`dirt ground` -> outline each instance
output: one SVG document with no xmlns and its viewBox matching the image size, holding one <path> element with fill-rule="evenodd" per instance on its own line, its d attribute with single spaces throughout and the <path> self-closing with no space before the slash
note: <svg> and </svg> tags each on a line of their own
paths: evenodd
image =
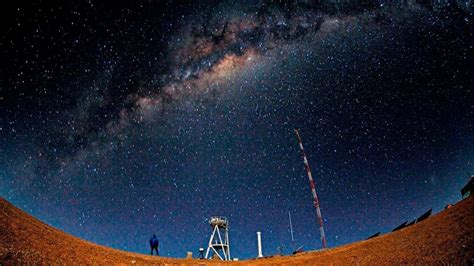
<svg viewBox="0 0 474 266">
<path fill-rule="evenodd" d="M 375 238 L 321 251 L 313 251 L 290 256 L 278 256 L 266 258 L 224 263 L 216 261 L 207 261 L 191 259 L 178 259 L 143 255 L 113 249 L 101 246 L 82 240 L 45 224 L 14 206 L 0 197 L 0 265 L 35 264 L 74 264 L 101 265 L 120 264 L 129 265 L 133 264 L 162 265 L 225 265 L 229 264 L 238 265 L 328 265 L 369 264 L 373 265 L 402 264 L 429 264 L 474 265 L 474 196 L 456 204 L 452 207 L 419 223 L 404 229 Z"/>
</svg>

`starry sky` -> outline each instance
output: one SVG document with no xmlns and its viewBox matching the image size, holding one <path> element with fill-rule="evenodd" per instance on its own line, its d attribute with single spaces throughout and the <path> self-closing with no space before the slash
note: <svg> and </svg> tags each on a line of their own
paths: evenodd
<svg viewBox="0 0 474 266">
<path fill-rule="evenodd" d="M 25 3 L 2 3 L 0 54 L 1 121 L 0 126 L 0 195 L 44 222 L 84 239 L 115 248 L 142 253 L 149 253 L 148 240 L 153 233 L 159 237 L 161 255 L 180 257 L 207 244 L 211 230 L 206 220 L 213 215 L 227 216 L 230 222 L 231 255 L 242 259 L 257 256 L 256 231 L 262 231 L 263 255 L 291 252 L 295 246 L 304 246 L 305 250 L 321 249 L 321 243 L 308 181 L 293 129 L 299 128 L 316 182 L 329 248 L 361 240 L 378 231 L 386 232 L 433 207 L 435 212 L 460 199 L 460 189 L 474 172 L 474 48 L 472 8 L 462 1 L 443 6 L 433 6 L 427 1 L 418 2 L 352 1 L 337 6 L 328 1 L 297 3 L 274 1 L 90 1 L 29 1 Z M 287 211 L 292 213 L 295 243 L 291 242 Z"/>
</svg>

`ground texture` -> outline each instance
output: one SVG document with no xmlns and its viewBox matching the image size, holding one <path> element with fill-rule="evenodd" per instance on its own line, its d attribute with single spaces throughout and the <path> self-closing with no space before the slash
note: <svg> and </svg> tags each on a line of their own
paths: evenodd
<svg viewBox="0 0 474 266">
<path fill-rule="evenodd" d="M 308 252 L 292 256 L 279 256 L 228 263 L 238 265 L 333 265 L 366 264 L 376 265 L 383 264 L 441 264 L 474 265 L 474 196 L 458 203 L 452 207 L 421 222 L 407 228 L 375 238 L 321 251 Z M 216 261 L 206 261 L 190 259 L 176 259 L 143 255 L 113 249 L 101 246 L 82 240 L 45 224 L 12 205 L 0 197 L 0 265 L 33 264 L 97 264 L 106 265 L 111 264 L 186 265 L 222 265 L 227 264 Z"/>
</svg>

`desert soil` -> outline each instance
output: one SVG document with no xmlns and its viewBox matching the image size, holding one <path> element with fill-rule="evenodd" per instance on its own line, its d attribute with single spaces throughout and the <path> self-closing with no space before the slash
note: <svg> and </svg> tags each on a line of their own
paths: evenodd
<svg viewBox="0 0 474 266">
<path fill-rule="evenodd" d="M 151 256 L 122 251 L 102 246 L 80 239 L 50 226 L 40 221 L 14 206 L 0 197 L 0 265 L 35 264 L 72 264 L 103 265 L 118 264 L 129 265 L 133 264 L 162 265 L 225 265 L 229 264 L 240 265 L 339 265 L 360 264 L 364 265 L 423 264 L 437 265 L 441 264 L 474 265 L 474 197 L 470 197 L 439 213 L 421 222 L 398 231 L 379 236 L 375 238 L 321 251 L 312 251 L 291 256 L 278 256 L 225 263 L 216 261 L 206 261 L 194 259 L 180 259 Z"/>
</svg>

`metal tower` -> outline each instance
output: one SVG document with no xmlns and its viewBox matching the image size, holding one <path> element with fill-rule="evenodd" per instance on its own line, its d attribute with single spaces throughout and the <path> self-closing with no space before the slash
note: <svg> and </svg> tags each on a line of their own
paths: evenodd
<svg viewBox="0 0 474 266">
<path fill-rule="evenodd" d="M 316 208 L 317 215 L 317 219 L 319 223 L 319 226 L 322 244 L 323 248 L 326 248 L 327 246 L 324 229 L 323 225 L 323 221 L 320 209 L 318 197 L 316 192 L 315 185 L 309 164 L 305 153 L 300 135 L 298 129 L 294 129 L 294 131 L 297 137 L 299 144 L 304 163 L 306 169 L 310 184 L 312 194 L 313 198 L 314 207 Z"/>
<path fill-rule="evenodd" d="M 205 258 L 208 259 L 214 258 L 216 256 L 222 260 L 231 260 L 230 255 L 230 249 L 228 231 L 229 227 L 229 223 L 226 217 L 213 216 L 209 219 L 209 223 L 213 230 L 210 238 L 208 247 L 206 253 Z M 212 251 L 212 254 L 209 253 Z"/>
</svg>

